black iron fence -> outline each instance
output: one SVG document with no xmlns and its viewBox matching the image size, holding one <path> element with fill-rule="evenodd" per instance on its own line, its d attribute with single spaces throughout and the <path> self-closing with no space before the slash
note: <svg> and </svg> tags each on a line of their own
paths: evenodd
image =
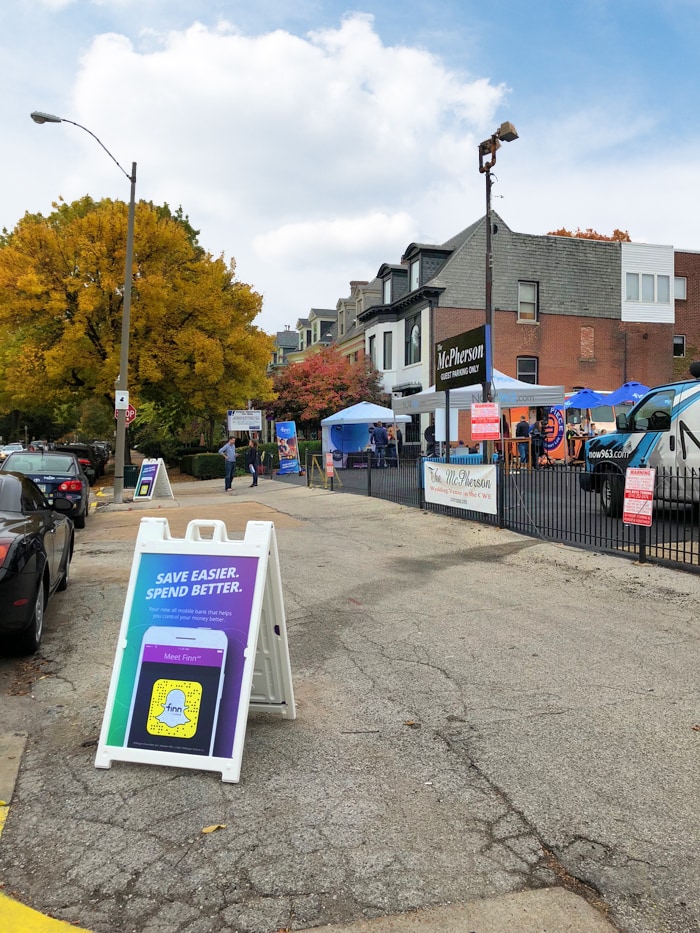
<svg viewBox="0 0 700 933">
<path fill-rule="evenodd" d="M 698 512 L 700 493 L 700 470 L 658 469 L 656 478 L 657 498 L 654 502 L 652 527 L 625 524 L 622 519 L 622 495 L 603 501 L 596 490 L 585 492 L 579 481 L 581 468 L 557 463 L 537 470 L 508 468 L 502 463 L 497 463 L 497 515 L 426 503 L 423 486 L 423 458 L 395 461 L 380 469 L 363 459 L 362 465 L 339 470 L 333 490 L 371 496 L 461 519 L 496 525 L 525 535 L 636 559 L 681 564 L 687 569 L 700 570 L 700 522 Z M 456 462 L 455 469 L 470 469 Z"/>
</svg>

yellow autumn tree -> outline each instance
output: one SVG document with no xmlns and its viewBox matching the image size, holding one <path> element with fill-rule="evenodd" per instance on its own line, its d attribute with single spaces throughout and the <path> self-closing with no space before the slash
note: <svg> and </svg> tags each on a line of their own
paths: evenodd
<svg viewBox="0 0 700 933">
<path fill-rule="evenodd" d="M 13 230 L 0 236 L 0 407 L 26 410 L 101 397 L 113 407 L 115 383 L 119 370 L 127 216 L 127 204 L 104 199 L 98 203 L 87 197 L 72 203 L 57 203 L 49 216 L 26 214 Z M 170 423 L 198 418 L 223 420 L 229 407 L 244 407 L 249 398 L 268 399 L 272 394 L 266 371 L 271 351 L 271 338 L 253 324 L 262 307 L 261 296 L 235 278 L 235 265 L 206 253 L 198 244 L 197 235 L 181 212 L 143 202 L 136 204 L 128 386 L 135 405 L 145 401 L 168 416 Z"/>
</svg>

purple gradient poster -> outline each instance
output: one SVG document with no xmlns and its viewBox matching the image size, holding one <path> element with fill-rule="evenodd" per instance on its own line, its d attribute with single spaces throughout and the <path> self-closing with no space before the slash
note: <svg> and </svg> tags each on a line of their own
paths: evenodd
<svg viewBox="0 0 700 933">
<path fill-rule="evenodd" d="M 232 756 L 241 692 L 246 648 L 248 644 L 258 564 L 258 557 L 243 556 L 142 553 L 127 618 L 126 640 L 108 730 L 108 745 L 161 749 L 227 758 Z M 143 710 L 143 723 L 138 727 L 130 722 L 135 711 Z M 150 682 L 143 671 L 153 667 Z"/>
</svg>

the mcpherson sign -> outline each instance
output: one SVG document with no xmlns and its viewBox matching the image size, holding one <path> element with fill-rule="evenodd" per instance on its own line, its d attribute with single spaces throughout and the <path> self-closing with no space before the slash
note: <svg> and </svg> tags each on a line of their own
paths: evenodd
<svg viewBox="0 0 700 933">
<path fill-rule="evenodd" d="M 483 325 L 470 331 L 439 342 L 436 347 L 436 390 L 441 391 L 468 386 L 490 381 L 491 375 L 490 344 L 487 338 L 487 326 Z"/>
</svg>

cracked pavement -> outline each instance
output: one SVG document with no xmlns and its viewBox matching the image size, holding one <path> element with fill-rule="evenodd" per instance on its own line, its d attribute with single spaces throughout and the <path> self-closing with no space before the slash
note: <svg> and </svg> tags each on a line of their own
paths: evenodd
<svg viewBox="0 0 700 933">
<path fill-rule="evenodd" d="M 698 633 L 699 576 L 567 548 L 377 500 L 268 481 L 227 498 L 212 483 L 174 489 L 179 506 L 162 510 L 99 508 L 77 539 L 69 591 L 52 599 L 41 653 L 29 662 L 0 657 L 1 729 L 29 735 L 12 804 L 0 845 L 0 874 L 5 892 L 45 912 L 99 933 L 262 933 L 358 922 L 547 889 L 561 889 L 583 899 L 601 922 L 626 933 L 700 933 L 700 847 Z M 181 536 L 190 518 L 224 518 L 231 534 L 242 535 L 247 520 L 275 521 L 298 717 L 293 723 L 261 714 L 250 715 L 239 785 L 222 784 L 217 774 L 117 763 L 109 771 L 95 770 L 94 759 L 139 520 L 150 513 L 168 518 L 172 535 Z"/>
</svg>

